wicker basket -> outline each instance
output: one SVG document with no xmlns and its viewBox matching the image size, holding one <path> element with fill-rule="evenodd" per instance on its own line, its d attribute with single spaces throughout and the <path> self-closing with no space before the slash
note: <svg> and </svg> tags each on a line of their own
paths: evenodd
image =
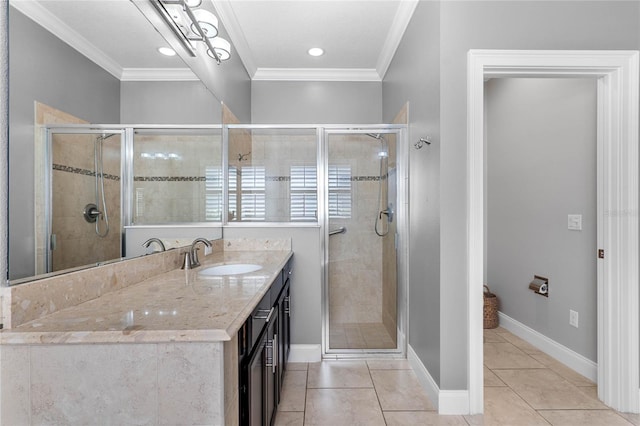
<svg viewBox="0 0 640 426">
<path fill-rule="evenodd" d="M 490 292 L 489 286 L 484 285 L 484 289 L 483 298 L 484 301 L 483 326 L 484 329 L 492 329 L 498 327 L 499 322 L 498 313 L 498 299 L 496 295 Z"/>
</svg>

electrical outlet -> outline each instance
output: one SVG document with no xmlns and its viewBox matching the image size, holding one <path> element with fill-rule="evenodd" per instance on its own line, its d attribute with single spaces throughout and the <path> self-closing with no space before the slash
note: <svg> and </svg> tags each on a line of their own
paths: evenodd
<svg viewBox="0 0 640 426">
<path fill-rule="evenodd" d="M 571 310 L 570 311 L 570 325 L 576 328 L 580 327 L 579 326 L 579 316 L 578 312 Z"/>
</svg>

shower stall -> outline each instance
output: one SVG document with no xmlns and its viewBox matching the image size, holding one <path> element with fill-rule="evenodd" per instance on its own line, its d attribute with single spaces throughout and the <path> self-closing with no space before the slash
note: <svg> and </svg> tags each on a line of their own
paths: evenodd
<svg viewBox="0 0 640 426">
<path fill-rule="evenodd" d="M 166 233 L 166 229 L 210 229 L 212 225 L 222 227 L 271 228 L 318 228 L 319 270 L 306 272 L 322 282 L 322 348 L 325 357 L 397 356 L 405 353 L 406 307 L 407 207 L 408 148 L 405 125 L 293 125 L 287 126 L 230 124 L 219 126 L 164 126 L 58 125 L 47 129 L 47 153 L 41 169 L 45 171 L 42 185 L 36 192 L 40 201 L 37 207 L 38 274 L 105 262 L 136 254 L 145 238 L 134 244 L 141 232 Z"/>
<path fill-rule="evenodd" d="M 405 306 L 401 282 L 403 275 L 397 265 L 402 264 L 402 234 L 406 229 L 405 194 L 406 182 L 398 179 L 406 173 L 406 163 L 401 161 L 406 144 L 400 143 L 403 133 L 395 129 L 364 129 L 330 129 L 325 132 L 327 155 L 327 208 L 326 216 L 327 240 L 325 252 L 326 266 L 325 353 L 346 356 L 361 356 L 368 353 L 393 355 L 402 351 L 404 346 L 403 315 Z"/>
<path fill-rule="evenodd" d="M 39 140 L 36 158 L 36 185 L 35 274 L 39 275 L 94 265 L 144 253 L 146 248 L 126 246 L 125 229 L 157 226 L 171 228 L 222 225 L 222 148 L 221 125 L 188 126 L 144 125 L 127 126 L 111 125 L 58 125 L 45 126 Z"/>
<path fill-rule="evenodd" d="M 44 208 L 40 223 L 42 230 L 35 235 L 40 236 L 41 246 L 37 252 L 40 272 L 53 272 L 82 266 L 120 257 L 121 241 L 121 153 L 122 131 L 117 129 L 108 131 L 96 130 L 84 130 L 80 132 L 63 132 L 51 133 L 48 154 L 50 172 L 45 176 L 43 192 L 50 192 L 50 196 L 41 198 L 44 204 Z M 116 232 L 108 232 L 113 228 Z"/>
</svg>

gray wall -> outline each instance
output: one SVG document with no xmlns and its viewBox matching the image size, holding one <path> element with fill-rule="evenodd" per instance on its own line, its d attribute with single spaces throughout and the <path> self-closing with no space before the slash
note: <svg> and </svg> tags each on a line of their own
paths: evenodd
<svg viewBox="0 0 640 426">
<path fill-rule="evenodd" d="M 433 143 L 418 150 L 410 148 L 410 232 L 409 245 L 410 249 L 408 342 L 426 367 L 436 382 L 440 384 L 440 276 L 439 265 L 440 261 L 439 186 L 440 129 L 439 98 L 439 2 L 419 2 L 411 22 L 383 82 L 383 120 L 390 123 L 405 103 L 409 101 L 409 140 L 410 146 L 421 137 L 428 135 L 432 137 Z"/>
<path fill-rule="evenodd" d="M 382 123 L 382 84 L 378 82 L 317 82 L 313 81 L 295 82 L 267 81 L 254 81 L 252 85 L 251 103 L 252 115 L 252 123 L 257 124 L 373 124 Z"/>
<path fill-rule="evenodd" d="M 411 153 L 411 176 L 410 307 L 409 342 L 442 390 L 467 389 L 467 271 L 466 267 L 467 239 L 467 196 L 466 101 L 467 53 L 469 49 L 638 49 L 640 42 L 639 24 L 640 6 L 639 2 L 595 1 L 541 2 L 537 1 L 505 2 L 501 1 L 442 1 L 438 2 L 420 2 L 383 83 L 383 120 L 391 120 L 403 102 L 410 101 L 410 143 L 427 134 L 434 136 L 434 145 Z M 431 182 L 439 183 L 440 193 L 430 187 Z"/>
<path fill-rule="evenodd" d="M 9 239 L 10 277 L 33 275 L 34 243 L 34 172 L 33 168 L 34 142 L 34 101 L 38 101 L 91 122 L 106 123 L 115 123 L 119 122 L 120 100 L 120 82 L 114 77 L 10 6 L 9 19 L 9 77 L 10 81 L 9 102 L 10 113 L 9 130 L 10 150 L 9 159 L 9 214 L 10 228 Z"/>
<path fill-rule="evenodd" d="M 228 239 L 241 238 L 264 238 L 279 239 L 288 238 L 292 239 L 293 265 L 291 296 L 292 300 L 291 305 L 292 312 L 291 337 L 293 344 L 320 344 L 322 340 L 322 284 L 321 280 L 322 266 L 322 253 L 320 245 L 320 227 L 303 227 L 299 228 L 289 227 L 261 228 L 250 226 L 252 227 L 225 227 L 223 231 L 224 238 Z"/>
<path fill-rule="evenodd" d="M 220 101 L 199 81 L 160 81 L 156 82 L 121 82 L 121 99 L 120 122 L 131 124 L 220 124 L 222 120 L 222 107 Z"/>
<path fill-rule="evenodd" d="M 548 2 L 529 1 L 512 2 L 461 1 L 457 2 L 442 2 L 440 12 L 440 37 L 441 165 L 441 319 L 442 323 L 441 356 L 442 365 L 440 388 L 445 389 L 467 389 L 467 350 L 468 334 L 466 317 L 467 271 L 466 264 L 468 219 L 466 213 L 467 192 L 466 103 L 467 51 L 472 48 L 495 49 L 638 49 L 640 40 L 638 23 L 640 2 L 588 1 Z"/>
<path fill-rule="evenodd" d="M 6 183 L 8 178 L 8 153 L 9 143 L 8 124 L 9 102 L 8 96 L 9 92 L 9 68 L 8 64 L 9 46 L 8 33 L 5 31 L 0 31 L 0 153 L 0 241 L 8 242 L 8 187 Z M 5 243 L 0 245 L 0 270 L 4 274 L 3 281 L 7 278 L 6 273 L 8 269 L 8 245 Z M 4 2 L 0 7 L 0 28 L 7 28 L 8 24 L 8 2 Z M 2 409 L 0 406 L 0 414 Z"/>
<path fill-rule="evenodd" d="M 596 362 L 597 349 L 596 191 L 596 94 L 595 79 L 493 79 L 485 84 L 487 151 L 487 179 L 486 202 L 487 222 L 486 281 L 499 297 L 501 311 L 520 322 Z M 527 287 L 534 274 L 549 278 L 550 290 L 549 298 L 538 296 Z M 582 231 L 567 230 L 567 214 L 582 214 Z M 579 312 L 579 329 L 569 326 L 569 309 Z"/>
</svg>

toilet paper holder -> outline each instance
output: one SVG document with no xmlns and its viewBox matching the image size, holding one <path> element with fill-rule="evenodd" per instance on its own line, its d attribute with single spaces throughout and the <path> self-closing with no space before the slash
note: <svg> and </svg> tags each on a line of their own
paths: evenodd
<svg viewBox="0 0 640 426">
<path fill-rule="evenodd" d="M 548 297 L 549 291 L 548 282 L 549 282 L 548 278 L 542 277 L 543 276 L 534 275 L 534 279 L 529 283 L 529 289 L 533 290 L 535 293 L 543 296 Z"/>
</svg>

